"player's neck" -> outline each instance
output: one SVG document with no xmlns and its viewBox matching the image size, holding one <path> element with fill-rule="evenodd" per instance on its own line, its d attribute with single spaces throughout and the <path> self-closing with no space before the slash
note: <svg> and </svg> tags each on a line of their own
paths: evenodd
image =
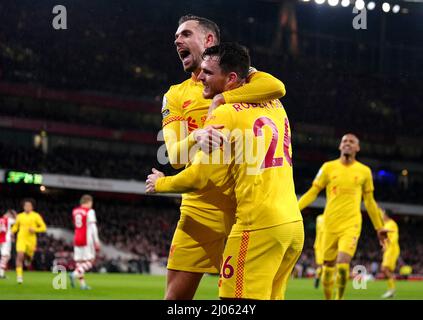
<svg viewBox="0 0 423 320">
<path fill-rule="evenodd" d="M 199 81 L 198 78 L 199 73 L 200 75 L 201 69 L 198 69 L 191 73 L 191 76 L 192 80 L 197 81 Z"/>
<path fill-rule="evenodd" d="M 340 160 L 343 165 L 349 165 L 353 164 L 356 160 L 355 161 L 355 156 L 349 155 L 341 155 Z"/>
<path fill-rule="evenodd" d="M 233 90 L 240 87 L 245 84 L 245 80 L 241 80 L 230 84 L 226 86 L 225 91 L 228 91 Z"/>
</svg>

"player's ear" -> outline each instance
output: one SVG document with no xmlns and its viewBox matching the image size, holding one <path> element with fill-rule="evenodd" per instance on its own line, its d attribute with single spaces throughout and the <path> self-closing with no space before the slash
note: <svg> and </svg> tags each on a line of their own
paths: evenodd
<svg viewBox="0 0 423 320">
<path fill-rule="evenodd" d="M 237 83 L 239 78 L 236 72 L 230 72 L 227 77 L 227 84 L 228 86 L 232 86 L 236 83 Z"/>
<path fill-rule="evenodd" d="M 207 48 L 211 47 L 215 45 L 215 38 L 213 34 L 211 33 L 207 33 L 205 39 L 204 47 Z"/>
</svg>

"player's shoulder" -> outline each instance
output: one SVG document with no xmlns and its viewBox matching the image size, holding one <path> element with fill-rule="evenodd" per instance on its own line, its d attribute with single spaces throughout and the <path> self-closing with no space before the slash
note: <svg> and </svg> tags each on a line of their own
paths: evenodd
<svg viewBox="0 0 423 320">
<path fill-rule="evenodd" d="M 177 84 L 171 85 L 167 91 L 165 95 L 167 96 L 170 95 L 174 95 L 178 94 L 181 90 L 183 90 L 187 87 L 192 84 L 193 81 L 192 78 L 189 78 Z"/>
<path fill-rule="evenodd" d="M 237 103 L 226 103 L 219 106 L 211 112 L 211 117 L 219 115 L 219 116 L 232 113 L 234 108 L 234 105 Z"/>
<path fill-rule="evenodd" d="M 330 160 L 323 163 L 322 168 L 329 169 L 331 169 L 339 165 L 340 165 L 339 159 L 333 159 L 335 160 Z"/>
<path fill-rule="evenodd" d="M 370 173 L 371 175 L 371 168 L 363 163 L 359 161 L 356 161 L 356 167 L 363 171 L 367 173 Z"/>
<path fill-rule="evenodd" d="M 233 103 L 228 103 L 221 105 L 214 110 L 213 111 L 208 117 L 208 122 L 212 122 L 212 121 L 217 119 L 217 117 L 219 121 L 225 120 L 223 121 L 233 121 L 234 117 L 233 112 L 234 114 L 234 110 Z"/>
</svg>

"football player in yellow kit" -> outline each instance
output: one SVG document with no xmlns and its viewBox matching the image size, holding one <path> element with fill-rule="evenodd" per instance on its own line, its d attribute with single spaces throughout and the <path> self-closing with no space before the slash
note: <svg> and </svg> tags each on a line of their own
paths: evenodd
<svg viewBox="0 0 423 320">
<path fill-rule="evenodd" d="M 388 238 L 383 249 L 384 251 L 382 265 L 382 271 L 387 279 L 388 283 L 388 289 L 382 296 L 382 298 L 393 298 L 395 295 L 395 276 L 394 274 L 398 258 L 400 254 L 399 237 L 399 229 L 397 224 L 388 214 L 389 211 L 381 209 L 384 223 L 384 228 L 388 230 Z"/>
<path fill-rule="evenodd" d="M 15 223 L 12 228 L 12 231 L 15 235 L 17 232 L 16 249 L 17 254 L 16 259 L 16 267 L 17 281 L 20 285 L 23 281 L 23 263 L 26 256 L 28 263 L 31 262 L 37 246 L 37 233 L 46 232 L 47 228 L 45 223 L 40 214 L 34 211 L 35 204 L 35 200 L 31 199 L 23 199 L 23 212 L 17 215 Z"/>
<path fill-rule="evenodd" d="M 201 56 L 205 49 L 220 42 L 220 32 L 218 26 L 210 20 L 200 17 L 190 15 L 181 17 L 178 28 L 175 34 L 175 46 L 185 71 L 191 74 L 190 78 L 179 84 L 171 86 L 164 96 L 162 109 L 163 123 L 163 134 L 171 165 L 176 169 L 183 168 L 190 160 L 196 145 L 206 148 L 214 148 L 219 146 L 220 142 L 224 137 L 218 129 L 222 126 L 214 125 L 203 127 L 209 110 L 219 104 L 242 101 L 249 102 L 258 102 L 282 97 L 285 93 L 285 88 L 282 82 L 270 75 L 251 68 L 244 86 L 227 91 L 211 100 L 202 97 L 203 84 L 198 78 L 200 71 Z M 204 273 L 218 273 L 222 260 L 222 254 L 225 242 L 233 223 L 234 202 L 228 197 L 213 189 L 192 192 L 183 194 L 181 206 L 181 215 L 172 242 L 168 260 L 166 299 L 192 299 Z"/>
<path fill-rule="evenodd" d="M 359 139 L 353 134 L 349 133 L 343 136 L 339 146 L 340 158 L 335 160 L 324 163 L 313 182 L 312 187 L 299 199 L 299 207 L 301 211 L 314 201 L 321 190 L 326 188 L 326 206 L 324 212 L 323 255 L 324 262 L 322 280 L 325 298 L 332 299 L 333 295 L 334 275 L 336 270 L 336 299 L 343 299 L 349 275 L 350 262 L 355 253 L 362 226 L 362 218 L 360 208 L 362 198 L 381 244 L 383 243 L 387 236 L 387 230 L 383 228 L 383 224 L 376 201 L 373 196 L 374 189 L 371 169 L 356 160 L 356 154 L 360 151 Z"/>
<path fill-rule="evenodd" d="M 297 203 L 293 179 L 291 139 L 289 122 L 285 111 L 279 100 L 271 100 L 260 103 L 228 103 L 215 109 L 206 121 L 206 125 L 223 125 L 229 135 L 230 159 L 226 165 L 224 160 L 225 150 L 216 149 L 210 156 L 201 151 L 196 154 L 192 164 L 176 176 L 164 177 L 162 173 L 157 171 L 147 177 L 146 192 L 184 192 L 203 189 L 212 190 L 227 195 L 235 201 L 237 207 L 233 213 L 236 221 L 229 235 L 223 255 L 219 293 L 220 298 L 253 299 L 283 299 L 290 274 L 301 253 L 304 240 L 303 222 Z M 212 97 L 223 91 L 242 86 L 248 75 L 249 55 L 244 47 L 230 42 L 206 49 L 199 78 L 204 84 L 203 96 Z"/>
</svg>

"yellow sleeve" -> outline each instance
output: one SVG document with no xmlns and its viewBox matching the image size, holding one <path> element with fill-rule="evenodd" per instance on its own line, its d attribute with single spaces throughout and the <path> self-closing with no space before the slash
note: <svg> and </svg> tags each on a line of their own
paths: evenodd
<svg viewBox="0 0 423 320">
<path fill-rule="evenodd" d="M 321 190 L 318 185 L 313 184 L 311 188 L 304 194 L 300 198 L 298 203 L 300 211 L 307 207 L 309 205 L 314 202 L 318 195 Z"/>
<path fill-rule="evenodd" d="M 372 176 L 371 170 L 370 168 L 366 168 L 369 170 L 366 170 L 366 175 L 365 180 L 363 186 L 363 193 L 372 192 L 374 191 L 373 177 Z"/>
<path fill-rule="evenodd" d="M 171 86 L 168 92 L 164 95 L 162 107 L 162 118 L 163 136 L 168 153 L 169 161 L 173 168 L 178 169 L 183 168 L 188 161 L 189 150 L 195 143 L 193 136 L 193 131 L 189 136 L 187 130 L 185 120 L 182 113 L 176 102 L 176 97 Z"/>
<path fill-rule="evenodd" d="M 374 227 L 377 230 L 383 228 L 383 222 L 382 217 L 381 217 L 379 208 L 375 200 L 373 195 L 373 191 L 369 192 L 367 192 L 363 194 L 364 203 L 365 207 Z"/>
<path fill-rule="evenodd" d="M 16 218 L 16 220 L 12 227 L 11 231 L 15 234 L 18 232 L 19 228 L 20 220 L 20 218 L 19 214 Z"/>
<path fill-rule="evenodd" d="M 168 154 L 169 161 L 173 168 L 178 169 L 183 168 L 189 161 L 189 151 L 195 144 L 194 135 L 193 131 L 190 135 L 187 135 L 185 127 L 185 123 L 181 121 L 175 121 L 170 123 L 165 127 L 163 129 L 163 134 Z"/>
<path fill-rule="evenodd" d="M 168 176 L 157 179 L 155 186 L 156 192 L 161 193 L 185 193 L 190 192 L 204 188 L 207 185 L 212 168 L 212 165 L 202 164 L 203 158 L 207 162 L 209 157 L 204 152 L 200 151 L 196 153 L 193 162 L 194 163 L 183 170 L 179 173 L 173 176 Z"/>
<path fill-rule="evenodd" d="M 391 231 L 392 232 L 388 232 L 388 236 L 390 243 L 397 243 L 399 239 L 399 234 L 398 225 L 397 227 L 396 223 L 391 223 L 387 226 L 386 224 L 385 226 L 387 229 Z"/>
<path fill-rule="evenodd" d="M 36 225 L 35 232 L 39 233 L 46 232 L 47 228 L 47 227 L 42 217 L 38 214 L 36 218 Z"/>
<path fill-rule="evenodd" d="M 157 179 L 155 186 L 156 192 L 163 193 L 184 193 L 202 189 L 208 184 L 209 178 L 214 169 L 215 166 L 221 166 L 221 164 L 211 164 L 211 159 L 221 158 L 221 150 L 217 149 L 209 155 L 200 150 L 195 155 L 191 165 L 176 175 L 164 177 Z M 224 125 L 225 129 L 230 130 L 232 127 L 232 120 L 230 112 L 224 110 L 224 106 L 221 106 L 213 111 L 211 115 L 207 120 L 205 125 L 218 124 Z"/>
<path fill-rule="evenodd" d="M 225 100 L 225 103 L 248 102 L 259 102 L 282 98 L 286 92 L 284 84 L 278 79 L 269 74 L 264 72 L 257 71 L 250 74 L 245 85 L 229 91 L 224 92 L 223 96 Z"/>
<path fill-rule="evenodd" d="M 319 170 L 316 176 L 313 181 L 313 186 L 315 186 L 319 188 L 320 190 L 325 188 L 326 186 L 329 182 L 328 173 L 328 169 L 329 171 L 327 164 L 325 163 Z"/>
</svg>

